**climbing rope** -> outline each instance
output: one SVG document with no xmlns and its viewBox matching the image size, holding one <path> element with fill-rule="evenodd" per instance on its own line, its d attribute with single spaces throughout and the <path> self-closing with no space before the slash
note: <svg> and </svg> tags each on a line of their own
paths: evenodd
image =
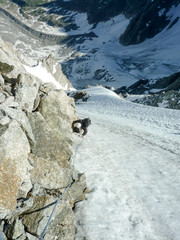
<svg viewBox="0 0 180 240">
<path fill-rule="evenodd" d="M 74 156 L 72 158 L 73 161 L 72 166 L 72 172 L 69 185 L 67 187 L 64 191 L 62 195 L 60 196 L 56 202 L 54 207 L 48 220 L 46 225 L 40 238 L 40 240 L 42 240 L 44 236 L 50 222 L 57 206 L 63 197 L 67 192 L 71 186 L 72 185 L 74 172 L 75 166 L 74 168 L 75 164 L 75 160 L 78 150 L 82 143 L 84 139 L 83 137 L 82 139 L 78 145 L 75 152 Z"/>
</svg>

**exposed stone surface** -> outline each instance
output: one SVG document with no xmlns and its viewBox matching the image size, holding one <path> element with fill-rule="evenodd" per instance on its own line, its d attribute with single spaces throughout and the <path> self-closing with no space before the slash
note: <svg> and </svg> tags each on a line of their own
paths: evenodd
<svg viewBox="0 0 180 240">
<path fill-rule="evenodd" d="M 1 218 L 5 217 L 15 209 L 16 205 L 16 199 L 18 198 L 20 189 L 23 182 L 28 171 L 28 164 L 27 157 L 30 151 L 29 143 L 24 133 L 17 122 L 14 119 L 8 126 L 4 126 L 0 127 L 0 193 L 1 191 L 0 200 L 0 216 Z M 30 190 L 29 187 L 25 190 L 26 194 Z"/>
<path fill-rule="evenodd" d="M 25 72 L 23 65 L 19 60 L 16 54 L 15 53 L 13 46 L 9 43 L 5 43 L 0 37 L 0 73 L 5 75 L 10 78 L 17 78 L 18 74 L 24 72 Z"/>
<path fill-rule="evenodd" d="M 134 102 L 152 106 L 169 108 L 174 109 L 180 109 L 180 72 L 178 72 L 166 77 L 151 81 L 147 79 L 141 79 L 129 87 L 128 88 L 124 86 L 113 91 L 116 93 L 120 95 L 121 95 L 125 98 L 127 97 Z M 137 95 L 132 98 L 128 96 L 131 95 Z M 144 97 L 141 96 L 144 95 Z"/>
<path fill-rule="evenodd" d="M 76 118 L 77 120 L 77 116 L 75 112 L 75 107 L 73 99 L 68 97 L 67 96 L 63 90 L 59 90 L 61 91 L 52 91 L 50 92 L 41 99 L 40 105 L 38 110 L 42 115 L 46 121 L 49 127 L 56 132 L 58 132 L 62 135 L 65 136 L 69 136 L 71 133 L 71 127 L 72 123 Z M 68 109 L 67 105 L 69 105 Z"/>
<path fill-rule="evenodd" d="M 175 73 L 167 77 L 162 78 L 156 81 L 156 83 L 152 84 L 151 88 L 159 89 L 162 90 L 162 89 L 165 90 L 180 90 L 180 72 L 176 72 L 178 73 Z"/>
<path fill-rule="evenodd" d="M 80 174 L 79 172 L 78 176 L 78 180 L 73 183 L 71 188 L 70 190 L 70 194 L 73 200 L 73 202 L 76 202 L 81 201 L 86 199 L 86 197 L 84 193 L 85 190 L 87 186 L 86 185 L 86 178 L 84 174 Z"/>
<path fill-rule="evenodd" d="M 18 77 L 18 81 L 19 85 L 16 91 L 15 92 L 15 99 L 20 105 L 22 109 L 28 111 L 28 112 L 32 112 L 34 109 L 35 101 L 37 97 L 40 84 L 40 81 L 35 77 L 28 74 L 20 74 Z"/>
<path fill-rule="evenodd" d="M 71 124 L 77 118 L 76 111 L 73 99 L 68 97 L 63 90 L 58 90 L 51 84 L 42 84 L 40 80 L 26 72 L 11 46 L 5 43 L 0 38 L 0 231 L 4 239 L 21 240 L 33 240 L 38 239 L 42 233 L 55 203 L 70 183 L 72 178 L 72 168 L 71 164 L 73 152 L 73 142 Z M 85 199 L 84 191 L 86 188 L 85 176 L 78 173 L 76 173 L 69 190 L 58 205 L 45 235 L 44 239 L 74 240 L 75 230 L 73 216 L 73 209 L 75 202 Z M 43 63 L 50 71 L 58 72 L 58 64 L 55 64 L 56 69 L 50 67 L 56 62 L 50 58 Z"/>
<path fill-rule="evenodd" d="M 62 70 L 62 68 L 60 64 L 61 63 L 57 63 L 52 54 L 50 54 L 47 59 L 43 60 L 42 62 L 42 66 L 43 66 L 48 70 L 46 71 L 50 72 L 57 81 L 58 82 L 62 85 L 61 86 L 67 90 L 67 89 L 72 88 L 72 85 L 64 74 Z"/>
<path fill-rule="evenodd" d="M 25 239 L 26 235 L 25 236 L 24 226 L 21 221 L 22 220 L 16 219 L 11 225 L 10 224 L 8 228 L 7 226 L 6 233 L 7 237 L 10 239 L 21 239 L 19 238 Z"/>
<path fill-rule="evenodd" d="M 46 159 L 42 158 L 34 157 L 36 156 L 31 155 L 31 163 L 33 159 L 33 169 L 31 173 L 32 184 L 33 183 L 39 183 L 43 188 L 50 189 L 55 189 L 64 188 L 68 186 L 69 185 L 72 172 L 71 169 L 67 168 L 61 168 L 58 164 L 57 162 L 51 162 Z"/>
<path fill-rule="evenodd" d="M 39 112 L 34 112 L 36 113 L 32 113 L 28 114 L 33 133 L 34 133 L 35 142 L 31 145 L 32 153 L 38 157 L 47 159 L 50 161 L 56 161 L 61 167 L 66 168 L 70 168 L 70 164 L 69 161 L 72 155 L 72 148 L 66 141 L 65 142 L 63 137 L 61 137 L 58 133 L 54 131 L 50 128 L 49 127 L 47 123 Z"/>
<path fill-rule="evenodd" d="M 73 240 L 74 238 L 75 230 L 73 222 L 74 222 L 72 209 L 69 204 L 68 201 L 61 201 L 61 204 L 57 205 L 57 207 L 52 220 L 48 229 L 45 235 L 44 239 L 48 240 L 51 239 L 66 239 Z M 50 204 L 56 200 L 58 200 L 51 196 L 36 196 L 34 200 L 34 207 L 22 217 L 23 223 L 26 227 L 29 233 L 38 237 L 42 232 L 47 222 L 49 216 L 52 210 L 52 208 L 48 207 L 43 210 L 37 211 L 35 210 L 41 209 L 45 206 L 49 205 Z"/>
<path fill-rule="evenodd" d="M 161 107 L 173 109 L 177 109 L 180 110 L 180 92 L 172 90 L 172 91 L 158 93 L 156 94 L 148 95 L 143 98 L 138 98 L 132 102 L 140 103 L 146 105 L 154 106 L 157 107 Z"/>
</svg>

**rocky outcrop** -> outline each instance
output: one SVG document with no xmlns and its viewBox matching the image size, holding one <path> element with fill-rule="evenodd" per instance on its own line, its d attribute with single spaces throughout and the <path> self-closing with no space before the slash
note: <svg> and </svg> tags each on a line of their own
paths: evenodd
<svg viewBox="0 0 180 240">
<path fill-rule="evenodd" d="M 50 215 L 54 204 L 64 191 L 70 182 L 72 174 L 72 168 L 73 142 L 71 124 L 77 117 L 74 102 L 63 90 L 58 90 L 50 84 L 43 84 L 40 79 L 27 73 L 11 46 L 5 43 L 0 38 L 0 233 L 5 239 L 20 240 L 32 240 L 39 239 Z M 74 240 L 75 229 L 72 209 L 77 201 L 85 200 L 86 179 L 84 175 L 75 170 L 71 187 L 66 195 L 57 207 L 48 229 L 45 234 L 44 239 Z M 51 65 L 52 61 L 48 59 L 44 64 L 49 71 L 52 71 Z M 59 82 L 62 77 L 58 76 Z"/>
<path fill-rule="evenodd" d="M 42 60 L 42 66 L 44 66 L 47 70 L 47 71 L 51 73 L 56 80 L 56 81 L 60 83 L 62 87 L 66 90 L 72 88 L 72 85 L 65 75 L 63 73 L 61 65 L 57 63 L 52 54 L 50 54 L 47 59 Z"/>
<path fill-rule="evenodd" d="M 165 108 L 174 109 L 180 110 L 180 92 L 172 90 L 167 92 L 164 91 L 160 93 L 149 95 L 146 96 L 142 98 L 143 97 L 139 98 L 137 96 L 137 99 L 132 102 L 134 102 L 139 103 L 144 105 L 148 105 L 156 107 L 161 107 Z"/>
<path fill-rule="evenodd" d="M 178 91 L 180 90 L 180 71 L 169 76 L 158 79 L 152 81 L 148 79 L 141 79 L 136 82 L 132 85 L 128 87 L 124 86 L 115 90 L 115 93 L 120 94 L 120 93 L 124 95 L 125 96 L 128 94 L 139 94 L 150 93 L 150 94 L 154 92 L 154 90 L 155 88 L 156 92 L 162 93 L 160 92 L 167 92 L 171 90 Z"/>
<path fill-rule="evenodd" d="M 129 87 L 124 86 L 120 88 L 114 90 L 115 93 L 129 99 L 131 101 L 142 104 L 147 105 L 158 107 L 163 107 L 173 109 L 180 109 L 180 71 L 169 76 L 165 77 L 155 80 L 152 81 L 147 79 L 141 79 Z"/>
<path fill-rule="evenodd" d="M 136 9 L 135 5 L 139 7 L 135 13 L 134 10 L 132 15 L 130 12 L 127 14 L 125 13 L 129 11 L 126 8 L 123 12 L 127 16 L 131 17 L 130 23 L 124 33 L 120 38 L 120 43 L 126 46 L 129 45 L 134 44 L 138 44 L 144 41 L 145 39 L 154 37 L 157 34 L 163 30 L 170 22 L 172 17 L 167 14 L 171 7 L 173 6 L 177 6 L 180 2 L 179 0 L 165 1 L 161 0 L 151 1 L 145 0 L 147 1 L 142 1 L 143 5 L 141 7 L 140 4 L 136 5 L 138 1 L 129 1 L 132 8 Z M 173 24 L 172 24 L 168 27 L 172 27 Z M 175 21 L 174 24 L 176 23 Z"/>
</svg>

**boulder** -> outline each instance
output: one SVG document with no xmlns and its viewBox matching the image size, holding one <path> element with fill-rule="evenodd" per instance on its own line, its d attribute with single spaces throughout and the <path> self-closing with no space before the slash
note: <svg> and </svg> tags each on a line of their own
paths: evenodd
<svg viewBox="0 0 180 240">
<path fill-rule="evenodd" d="M 38 109 L 46 121 L 49 127 L 55 132 L 64 137 L 70 138 L 72 133 L 71 126 L 72 126 L 72 122 L 77 119 L 77 117 L 75 107 L 74 100 L 66 95 L 66 93 L 62 90 L 58 90 L 60 91 L 51 91 L 46 95 L 42 98 Z"/>
<path fill-rule="evenodd" d="M 29 170 L 28 168 L 29 164 L 27 160 L 28 155 L 30 151 L 30 147 L 27 139 L 25 135 L 17 121 L 13 120 L 8 126 L 1 126 L 0 129 L 0 193 L 1 191 L 0 200 L 0 218 L 3 218 L 9 214 L 15 209 L 16 205 L 16 200 L 18 197 L 22 197 L 20 193 L 23 182 Z M 23 197 L 25 196 L 32 186 L 28 185 L 24 191 L 23 189 Z"/>
<path fill-rule="evenodd" d="M 72 147 L 64 140 L 64 137 L 62 137 L 57 133 L 49 127 L 42 115 L 38 112 L 33 112 L 35 113 L 29 113 L 28 116 L 34 136 L 35 141 L 31 146 L 32 154 L 40 158 L 44 158 L 50 161 L 56 161 L 59 165 L 60 166 L 64 168 L 72 168 L 70 167 L 70 163 L 69 161 L 72 155 L 73 151 Z"/>
<path fill-rule="evenodd" d="M 71 197 L 73 201 L 73 203 L 74 203 L 85 200 L 86 198 L 85 194 L 84 193 L 87 188 L 86 181 L 86 179 L 85 174 L 82 174 L 78 173 L 78 178 L 72 185 L 69 191 Z"/>
<path fill-rule="evenodd" d="M 34 109 L 35 104 L 35 100 L 37 99 L 38 92 L 40 84 L 40 80 L 34 76 L 24 73 L 25 74 L 20 74 L 18 77 L 18 83 L 19 83 L 18 87 L 15 91 L 15 101 L 18 102 L 22 109 L 28 112 L 32 112 Z M 36 107 L 37 109 L 37 106 Z"/>
<path fill-rule="evenodd" d="M 29 161 L 33 162 L 33 169 L 31 172 L 31 180 L 33 184 L 36 183 L 40 184 L 43 188 L 48 189 L 59 189 L 67 187 L 69 185 L 72 173 L 71 169 L 67 168 L 61 168 L 58 164 L 57 162 L 53 162 L 43 158 L 39 158 L 35 156 L 32 155 L 30 156 L 31 160 Z"/>
</svg>

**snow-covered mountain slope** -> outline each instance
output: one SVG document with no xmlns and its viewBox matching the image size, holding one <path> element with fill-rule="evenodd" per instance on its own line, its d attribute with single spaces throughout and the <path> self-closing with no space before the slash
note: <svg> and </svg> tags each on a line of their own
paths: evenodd
<svg viewBox="0 0 180 240">
<path fill-rule="evenodd" d="M 77 88 L 81 88 L 89 84 L 94 85 L 99 84 L 111 86 L 118 88 L 124 86 L 129 86 L 141 78 L 155 80 L 161 77 L 167 76 L 180 70 L 180 58 L 178 52 L 180 48 L 180 4 L 172 7 L 165 15 L 169 20 L 168 26 L 153 38 L 145 40 L 142 44 L 124 46 L 119 43 L 119 38 L 124 32 L 128 25 L 130 20 L 121 14 L 112 18 L 107 21 L 89 25 L 87 13 L 80 13 L 73 11 L 66 11 L 55 4 L 42 9 L 44 19 L 48 19 L 53 16 L 57 21 L 62 18 L 66 22 L 70 22 L 72 27 L 66 28 L 66 34 L 70 36 L 76 35 L 76 37 L 60 45 L 48 45 L 31 35 L 24 35 L 22 30 L 14 29 L 19 34 L 14 34 L 13 23 L 11 19 L 8 23 L 7 16 L 0 15 L 1 21 L 0 25 L 2 38 L 13 42 L 17 49 L 22 49 L 25 56 L 30 56 L 34 59 L 48 55 L 51 51 L 57 60 L 63 64 L 63 70 L 73 84 Z M 63 35 L 65 34 L 65 27 L 53 28 L 42 22 L 35 14 L 32 18 L 24 20 L 26 24 L 42 32 Z M 77 37 L 77 34 L 89 33 L 93 31 L 95 35 L 91 37 L 81 36 Z M 159 8 L 159 16 L 164 15 L 163 9 Z M 11 34 L 7 33 L 7 29 L 10 29 Z"/>
<path fill-rule="evenodd" d="M 67 67 L 65 71 L 75 86 L 85 86 L 88 84 L 93 84 L 97 83 L 116 87 L 129 86 L 141 78 L 147 79 L 156 79 L 160 77 L 166 76 L 178 71 L 180 69 L 178 52 L 180 48 L 180 20 L 170 29 L 166 28 L 160 33 L 152 39 L 148 39 L 142 43 L 137 45 L 123 46 L 119 43 L 119 37 L 125 30 L 130 21 L 122 15 L 119 15 L 106 22 L 99 22 L 94 30 L 93 30 L 97 37 L 80 44 L 76 44 L 75 46 L 77 50 L 85 55 L 83 56 L 77 57 L 64 63 Z M 180 5 L 172 10 L 167 14 L 175 16 L 172 20 L 180 15 Z M 79 27 L 80 31 L 82 31 L 83 27 Z M 79 33 L 77 29 L 75 33 Z M 84 25 L 84 21 L 81 21 Z M 93 26 L 89 26 L 90 29 Z"/>
<path fill-rule="evenodd" d="M 86 90 L 90 97 L 88 101 L 76 106 L 81 117 L 90 117 L 92 122 L 87 135 L 82 142 L 80 137 L 75 136 L 76 145 L 81 144 L 78 150 L 76 161 L 76 167 L 87 175 L 87 184 L 93 191 L 87 195 L 87 201 L 81 202 L 76 205 L 76 220 L 77 230 L 76 239 L 99 240 L 104 240 L 108 239 L 115 240 L 180 240 L 180 211 L 179 207 L 180 191 L 180 161 L 180 125 L 179 121 L 180 115 L 179 111 L 144 106 L 136 104 L 123 100 L 109 90 L 98 87 L 93 87 Z"/>
</svg>

